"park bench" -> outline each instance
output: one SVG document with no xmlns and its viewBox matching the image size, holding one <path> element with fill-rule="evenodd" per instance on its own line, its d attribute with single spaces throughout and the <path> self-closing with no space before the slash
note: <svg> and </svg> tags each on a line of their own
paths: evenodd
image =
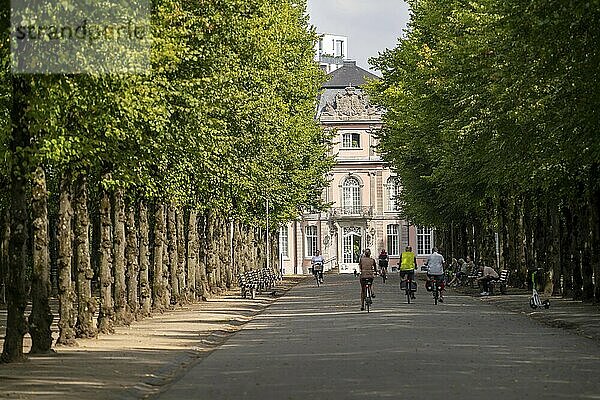
<svg viewBox="0 0 600 400">
<path fill-rule="evenodd" d="M 499 278 L 496 280 L 492 280 L 489 284 L 490 291 L 490 295 L 495 293 L 494 292 L 495 287 L 499 288 L 501 294 L 506 294 L 507 290 L 508 280 L 510 275 L 510 271 L 506 269 L 505 269 L 500 272 Z"/>
<path fill-rule="evenodd" d="M 478 286 L 478 278 L 482 276 L 482 272 L 477 270 L 478 271 L 471 271 L 467 276 L 466 281 L 468 286 L 473 288 L 477 288 Z"/>
<path fill-rule="evenodd" d="M 273 296 L 275 293 L 275 286 L 277 282 L 281 280 L 280 274 L 271 270 L 266 268 L 248 271 L 238 276 L 238 283 L 242 297 L 246 298 L 248 297 L 254 299 L 257 293 L 261 293 L 270 291 Z"/>
<path fill-rule="evenodd" d="M 238 285 L 240 289 L 241 295 L 244 298 L 249 298 L 254 299 L 256 295 L 258 288 L 258 283 L 254 281 L 253 274 L 249 273 L 252 271 L 248 271 L 238 276 Z"/>
</svg>

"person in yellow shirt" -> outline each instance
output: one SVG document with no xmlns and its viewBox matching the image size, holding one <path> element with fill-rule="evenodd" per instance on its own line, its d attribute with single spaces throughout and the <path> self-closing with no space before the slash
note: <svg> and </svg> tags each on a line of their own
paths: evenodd
<svg viewBox="0 0 600 400">
<path fill-rule="evenodd" d="M 400 279 L 412 281 L 414 282 L 414 277 L 416 266 L 417 266 L 415 253 L 412 250 L 412 246 L 407 246 L 405 250 L 401 255 L 401 262 L 399 271 Z M 413 291 L 411 298 L 415 299 L 415 295 Z"/>
</svg>

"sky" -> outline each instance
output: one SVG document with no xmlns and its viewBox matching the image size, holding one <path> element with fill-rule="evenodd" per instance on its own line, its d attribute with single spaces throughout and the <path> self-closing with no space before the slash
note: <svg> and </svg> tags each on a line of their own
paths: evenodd
<svg viewBox="0 0 600 400">
<path fill-rule="evenodd" d="M 409 11 L 408 6 L 403 0 L 307 0 L 310 23 L 316 27 L 317 32 L 342 35 L 348 37 L 348 48 L 349 58 L 357 61 L 357 65 L 378 74 L 368 63 L 369 58 L 374 57 L 387 48 L 394 48 L 409 18 Z"/>
</svg>

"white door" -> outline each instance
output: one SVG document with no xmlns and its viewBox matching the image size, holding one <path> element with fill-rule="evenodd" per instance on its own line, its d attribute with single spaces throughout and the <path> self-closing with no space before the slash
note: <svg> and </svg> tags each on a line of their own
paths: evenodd
<svg viewBox="0 0 600 400">
<path fill-rule="evenodd" d="M 343 227 L 342 240 L 342 261 L 340 264 L 340 273 L 353 273 L 355 269 L 358 273 L 359 269 L 358 264 L 362 248 L 362 227 L 350 226 L 352 227 Z"/>
</svg>

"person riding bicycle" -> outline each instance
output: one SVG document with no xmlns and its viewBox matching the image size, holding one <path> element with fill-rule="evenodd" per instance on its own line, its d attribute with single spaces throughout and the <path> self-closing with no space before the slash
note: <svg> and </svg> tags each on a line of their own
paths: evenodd
<svg viewBox="0 0 600 400">
<path fill-rule="evenodd" d="M 323 280 L 323 271 L 324 259 L 320 252 L 320 250 L 316 250 L 316 254 L 312 257 L 311 263 L 313 275 L 315 275 L 315 279 L 319 279 L 319 280 L 322 284 Z"/>
<path fill-rule="evenodd" d="M 433 253 L 427 258 L 426 264 L 428 268 L 427 275 L 429 280 L 439 283 L 440 288 L 439 299 L 440 302 L 443 302 L 444 282 L 444 265 L 445 261 L 443 256 L 438 253 L 437 246 L 432 248 Z"/>
<path fill-rule="evenodd" d="M 370 249 L 366 249 L 363 256 L 359 259 L 360 278 L 361 290 L 361 311 L 364 310 L 366 293 L 366 285 L 369 284 L 371 285 L 371 295 L 374 299 L 375 295 L 372 288 L 372 284 L 374 279 L 376 268 L 376 264 L 375 260 L 371 257 L 371 253 Z"/>
<path fill-rule="evenodd" d="M 414 277 L 416 265 L 416 255 L 412 250 L 412 246 L 407 246 L 404 251 L 401 255 L 401 261 L 399 273 L 400 275 L 400 279 L 406 281 L 410 280 L 410 281 L 414 282 Z M 411 292 L 411 298 L 416 299 L 414 292 Z"/>
<path fill-rule="evenodd" d="M 384 277 L 384 284 L 385 282 L 385 278 L 387 275 L 388 266 L 389 262 L 389 257 L 385 249 L 382 249 L 379 255 L 378 260 L 379 267 L 382 277 Z"/>
</svg>

